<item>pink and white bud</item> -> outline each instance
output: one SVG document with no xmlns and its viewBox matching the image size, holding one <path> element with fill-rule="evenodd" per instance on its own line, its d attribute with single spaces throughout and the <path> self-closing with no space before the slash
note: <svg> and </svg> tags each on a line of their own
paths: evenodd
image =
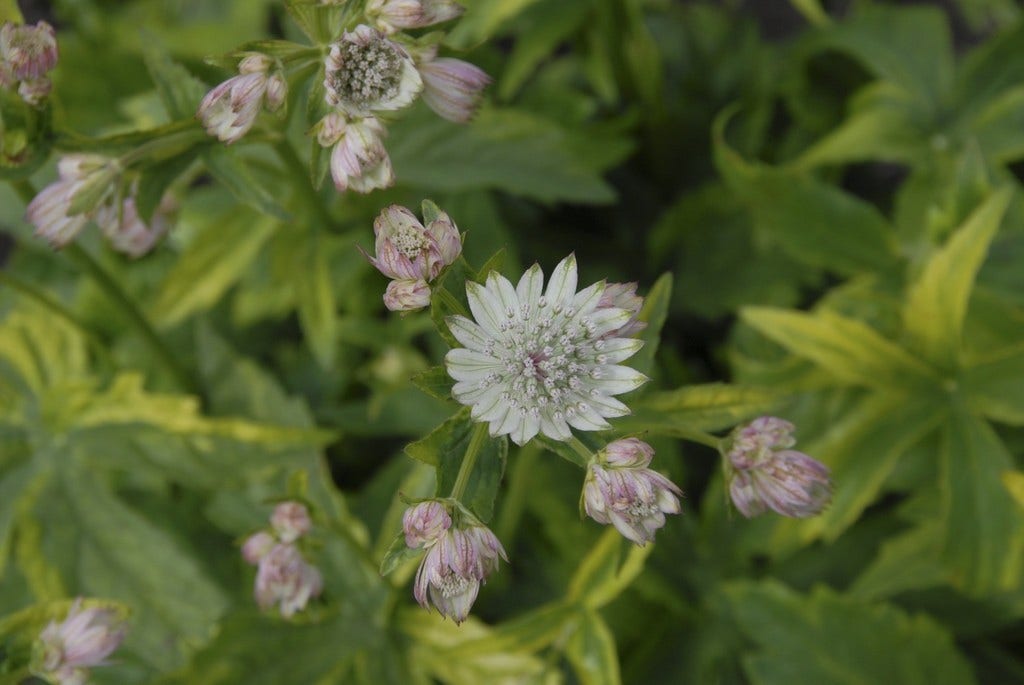
<svg viewBox="0 0 1024 685">
<path fill-rule="evenodd" d="M 429 306 L 431 297 L 431 290 L 428 284 L 423 279 L 415 280 L 392 280 L 388 285 L 383 296 L 384 304 L 388 310 L 401 312 L 408 311 L 415 311 Z"/>
<path fill-rule="evenodd" d="M 272 72 L 277 62 L 262 53 L 248 53 L 239 63 L 239 74 L 214 87 L 204 97 L 197 112 L 197 116 L 209 134 L 228 144 L 235 142 L 247 133 L 253 126 L 259 113 L 264 106 L 271 111 L 279 109 L 287 96 L 287 84 L 279 70 Z"/>
<path fill-rule="evenodd" d="M 289 501 L 280 503 L 276 506 L 270 520 L 272 526 L 278 537 L 282 542 L 291 543 L 311 530 L 312 524 L 307 508 L 301 503 Z"/>
<path fill-rule="evenodd" d="M 452 521 L 447 509 L 439 502 L 432 500 L 419 503 L 407 509 L 403 516 L 403 529 L 407 546 L 411 548 L 428 547 L 432 545 L 450 528 Z"/>
<path fill-rule="evenodd" d="M 97 206 L 102 206 L 113 190 L 113 182 L 116 172 L 111 159 L 97 155 L 83 155 L 66 155 L 58 163 L 58 180 L 42 189 L 29 204 L 26 210 L 26 219 L 35 226 L 37 236 L 44 238 L 54 249 L 62 247 L 72 240 L 86 225 Z M 83 194 L 88 195 L 90 207 L 72 214 L 72 204 Z"/>
<path fill-rule="evenodd" d="M 607 283 L 597 308 L 616 308 L 623 309 L 630 313 L 631 317 L 625 325 L 608 333 L 605 337 L 632 337 L 647 327 L 647 323 L 639 320 L 638 317 L 644 303 L 644 298 L 636 294 L 637 283 L 633 282 L 627 283 Z"/>
<path fill-rule="evenodd" d="M 476 66 L 461 60 L 449 58 L 430 59 L 417 67 L 424 84 L 423 101 L 440 116 L 453 122 L 462 123 L 468 122 L 474 115 L 481 101 L 483 89 L 491 82 L 490 76 Z"/>
<path fill-rule="evenodd" d="M 73 603 L 65 620 L 60 623 L 52 621 L 42 630 L 33 660 L 33 672 L 58 685 L 84 685 L 88 678 L 87 669 L 106 664 L 106 658 L 118 648 L 125 636 L 125 631 L 122 623 L 112 609 L 94 607 L 82 609 L 80 597 Z"/>
<path fill-rule="evenodd" d="M 271 112 L 277 112 L 284 104 L 286 100 L 288 92 L 288 87 L 287 82 L 282 73 L 278 72 L 271 75 L 268 80 L 267 89 L 265 97 L 267 110 Z"/>
<path fill-rule="evenodd" d="M 482 584 L 499 567 L 499 558 L 507 561 L 507 557 L 501 544 L 490 530 L 483 526 L 472 526 L 465 529 L 451 528 L 444 532 L 434 545 L 429 546 L 417 572 L 414 584 L 414 596 L 421 606 L 428 609 L 432 604 L 443 616 L 452 618 L 457 624 L 465 620 Z"/>
<path fill-rule="evenodd" d="M 273 548 L 277 543 L 273 535 L 265 531 L 260 531 L 248 537 L 243 544 L 241 552 L 243 557 L 246 562 L 252 565 L 257 565 Z"/>
<path fill-rule="evenodd" d="M 599 523 L 612 525 L 625 537 L 640 546 L 653 541 L 657 530 L 665 525 L 665 514 L 676 514 L 680 512 L 679 498 L 682 494 L 681 490 L 666 477 L 646 467 L 655 453 L 649 445 L 635 438 L 629 438 L 611 443 L 590 466 L 584 483 L 583 500 L 585 513 Z"/>
<path fill-rule="evenodd" d="M 731 442 L 724 451 L 726 472 L 730 496 L 737 509 L 746 517 L 758 516 L 770 509 L 783 516 L 805 518 L 818 514 L 827 506 L 831 498 L 832 487 L 829 468 L 805 454 L 788 448 L 795 444 L 792 424 L 776 417 L 762 417 L 733 431 Z"/>
<path fill-rule="evenodd" d="M 0 27 L 0 61 L 8 65 L 16 80 L 23 81 L 33 81 L 42 78 L 57 65 L 59 54 L 54 29 L 43 20 L 34 25 L 17 25 L 9 22 Z"/>
<path fill-rule="evenodd" d="M 35 79 L 22 81 L 18 87 L 18 92 L 24 102 L 33 107 L 39 107 L 46 99 L 49 95 L 52 89 L 52 83 L 48 77 L 42 77 Z"/>
<path fill-rule="evenodd" d="M 440 260 L 441 268 L 453 264 L 462 253 L 462 237 L 457 227 L 447 214 L 443 212 L 426 226 L 426 233 L 435 244 Z"/>
<path fill-rule="evenodd" d="M 319 595 L 322 591 L 322 577 L 318 570 L 306 562 L 297 548 L 292 544 L 283 543 L 276 545 L 260 560 L 255 582 L 254 595 L 259 606 L 265 610 L 276 605 L 281 615 L 287 618 L 304 609 L 310 599 Z"/>
<path fill-rule="evenodd" d="M 397 43 L 386 38 L 383 33 L 365 25 L 360 25 L 350 32 L 344 32 L 338 42 L 333 44 L 325 61 L 325 99 L 328 104 L 356 117 L 366 117 L 377 111 L 394 111 L 410 105 L 423 87 L 422 80 L 408 52 Z"/>
<path fill-rule="evenodd" d="M 465 12 L 463 7 L 452 0 L 370 0 L 366 9 L 366 16 L 370 17 L 381 31 L 390 34 L 402 29 L 421 28 L 453 19 Z"/>
<path fill-rule="evenodd" d="M 446 213 L 440 213 L 426 228 L 408 208 L 392 205 L 383 210 L 374 221 L 376 257 L 371 257 L 364 252 L 364 256 L 384 275 L 392 279 L 433 281 L 445 267 L 453 263 L 461 253 L 461 234 Z"/>
<path fill-rule="evenodd" d="M 148 226 L 138 213 L 134 195 L 124 198 L 120 206 L 114 203 L 108 203 L 97 209 L 94 219 L 115 250 L 137 259 L 152 250 L 171 228 L 174 213 L 177 208 L 177 203 L 171 194 L 165 194 L 160 204 L 154 211 Z"/>
<path fill-rule="evenodd" d="M 336 189 L 341 192 L 349 189 L 361 193 L 368 193 L 375 189 L 388 187 L 394 183 L 394 174 L 389 157 L 383 143 L 386 132 L 378 120 L 372 117 L 348 122 L 340 113 L 330 113 L 316 127 L 318 140 L 323 147 L 333 146 L 330 161 L 330 170 Z"/>
</svg>

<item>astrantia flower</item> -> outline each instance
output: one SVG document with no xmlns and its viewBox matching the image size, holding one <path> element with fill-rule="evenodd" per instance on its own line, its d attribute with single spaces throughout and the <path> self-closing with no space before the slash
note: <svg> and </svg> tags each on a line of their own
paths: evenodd
<svg viewBox="0 0 1024 685">
<path fill-rule="evenodd" d="M 589 467 L 584 486 L 583 501 L 586 514 L 601 524 L 612 524 L 624 537 L 641 546 L 654 540 L 655 534 L 665 523 L 665 515 L 679 513 L 681 490 L 664 476 L 648 468 L 654 453 L 650 445 L 634 437 L 611 442 Z"/>
<path fill-rule="evenodd" d="M 413 549 L 431 545 L 450 528 L 452 521 L 447 509 L 439 502 L 431 500 L 419 503 L 407 509 L 403 516 L 403 530 L 407 546 Z"/>
<path fill-rule="evenodd" d="M 125 197 L 119 205 L 112 202 L 103 205 L 95 211 L 94 219 L 114 249 L 135 258 L 139 257 L 150 252 L 164 235 L 169 231 L 177 204 L 172 195 L 166 194 L 154 211 L 148 226 L 138 213 L 134 194 Z"/>
<path fill-rule="evenodd" d="M 408 52 L 397 43 L 387 38 L 380 32 L 366 25 L 360 25 L 351 32 L 345 32 L 337 43 L 332 44 L 330 52 L 325 62 L 325 98 L 327 103 L 357 117 L 369 116 L 373 111 L 388 111 L 400 109 L 411 104 L 422 88 L 422 81 Z"/>
<path fill-rule="evenodd" d="M 97 155 L 66 155 L 58 163 L 58 180 L 42 189 L 29 204 L 26 211 L 26 219 L 35 226 L 37 235 L 45 239 L 55 248 L 60 248 L 69 242 L 85 227 L 96 208 L 108 201 L 113 191 L 113 182 L 118 171 L 116 161 Z M 71 211 L 76 200 L 85 205 L 76 212 Z"/>
<path fill-rule="evenodd" d="M 83 609 L 81 599 L 77 599 L 72 605 L 65 620 L 61 623 L 50 622 L 40 635 L 33 662 L 33 671 L 51 682 L 61 685 L 84 685 L 88 678 L 87 669 L 104 664 L 107 657 L 118 648 L 125 634 L 122 624 L 112 609 L 91 607 Z"/>
<path fill-rule="evenodd" d="M 647 327 L 647 323 L 639 320 L 638 316 L 644 304 L 644 298 L 636 294 L 637 282 L 629 283 L 608 283 L 598 306 L 599 308 L 614 307 L 625 309 L 631 313 L 631 318 L 623 327 L 608 334 L 614 337 L 632 337 Z"/>
<path fill-rule="evenodd" d="M 570 426 L 582 430 L 600 430 L 610 427 L 605 419 L 629 414 L 628 407 L 613 397 L 637 388 L 648 379 L 643 373 L 619 364 L 641 349 L 642 340 L 607 336 L 630 321 L 630 311 L 615 307 L 598 307 L 606 287 L 602 281 L 577 292 L 577 265 L 573 255 L 557 265 L 544 291 L 542 270 L 536 264 L 526 272 L 515 288 L 507 279 L 492 271 L 485 286 L 467 281 L 467 295 L 475 322 L 458 315 L 446 319 L 452 334 L 466 347 L 451 349 L 446 356 L 447 371 L 456 382 L 452 393 L 460 403 L 471 406 L 473 419 L 489 423 L 492 436 L 507 434 L 520 446 L 540 432 L 556 440 L 571 439 Z"/>
<path fill-rule="evenodd" d="M 270 523 L 281 542 L 292 542 L 310 531 L 313 525 L 307 507 L 299 502 L 287 501 L 277 504 L 271 517 Z"/>
<path fill-rule="evenodd" d="M 401 29 L 419 28 L 450 20 L 461 15 L 464 10 L 462 6 L 452 0 L 369 0 L 366 10 L 366 16 L 372 18 L 379 29 L 389 34 Z"/>
<path fill-rule="evenodd" d="M 375 245 L 376 257 L 363 254 L 384 275 L 393 279 L 423 279 L 429 282 L 436 278 L 444 267 L 453 263 L 461 253 L 462 245 L 460 233 L 446 213 L 442 212 L 425 226 L 416 217 L 409 209 L 398 205 L 391 205 L 383 210 L 374 221 Z"/>
<path fill-rule="evenodd" d="M 389 156 L 383 144 L 386 131 L 377 119 L 372 117 L 350 120 L 337 112 L 326 115 L 314 128 L 319 144 L 323 147 L 333 147 L 330 159 L 330 170 L 336 189 L 341 192 L 350 189 L 360 193 L 368 193 L 376 189 L 385 188 L 393 184 L 395 179 Z"/>
<path fill-rule="evenodd" d="M 301 553 L 294 544 L 282 543 L 275 546 L 259 560 L 254 592 L 257 603 L 263 610 L 277 605 L 280 615 L 287 618 L 304 609 L 310 599 L 319 595 L 322 590 L 322 578 L 319 570 L 306 562 Z"/>
<path fill-rule="evenodd" d="M 802 518 L 819 514 L 830 501 L 832 488 L 829 469 L 821 463 L 805 454 L 790 449 L 795 443 L 792 424 L 776 417 L 762 417 L 733 431 L 730 442 L 724 451 L 725 463 L 729 490 L 733 503 L 744 516 L 754 517 L 770 509 L 784 516 Z"/>
<path fill-rule="evenodd" d="M 499 567 L 499 559 L 508 559 L 500 542 L 489 529 L 481 525 L 474 525 L 467 528 L 448 528 L 429 546 L 417 572 L 414 585 L 414 596 L 421 606 L 428 609 L 431 604 L 444 616 L 452 618 L 457 624 L 464 621 L 478 594 L 480 586 Z"/>
<path fill-rule="evenodd" d="M 8 22 L 0 26 L 0 60 L 8 65 L 15 78 L 20 81 L 40 79 L 56 66 L 58 59 L 58 49 L 54 29 L 46 21 L 41 21 L 34 25 L 18 25 Z"/>
<path fill-rule="evenodd" d="M 287 86 L 281 73 L 272 59 L 259 53 L 250 53 L 239 62 L 239 74 L 211 89 L 202 100 L 197 114 L 208 134 L 228 144 L 235 142 L 252 128 L 261 109 L 265 106 L 270 111 L 276 111 L 284 102 Z"/>
<path fill-rule="evenodd" d="M 461 60 L 449 58 L 437 58 L 417 65 L 424 84 L 423 101 L 439 116 L 457 123 L 464 123 L 470 120 L 476 112 L 482 97 L 483 89 L 491 82 L 491 78 L 483 71 L 474 65 Z"/>
</svg>

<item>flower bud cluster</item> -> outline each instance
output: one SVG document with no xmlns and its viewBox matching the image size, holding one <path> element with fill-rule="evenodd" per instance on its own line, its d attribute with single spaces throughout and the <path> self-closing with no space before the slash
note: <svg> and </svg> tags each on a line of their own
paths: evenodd
<svg viewBox="0 0 1024 685">
<path fill-rule="evenodd" d="M 272 112 L 278 111 L 283 105 L 287 96 L 287 85 L 280 62 L 256 51 L 245 54 L 239 63 L 237 75 L 221 83 L 208 92 L 200 104 L 197 115 L 208 133 L 229 145 L 238 140 L 252 128 L 260 111 L 264 108 Z"/>
<path fill-rule="evenodd" d="M 147 224 L 139 216 L 136 202 L 137 186 L 132 184 L 118 192 L 121 182 L 122 170 L 117 160 L 98 155 L 75 154 L 63 157 L 58 163 L 58 180 L 41 190 L 29 204 L 26 211 L 26 219 L 35 226 L 36 233 L 56 249 L 63 247 L 77 236 L 91 219 L 97 224 L 114 249 L 134 257 L 148 253 L 170 228 L 177 205 L 172 195 L 166 193 Z"/>
<path fill-rule="evenodd" d="M 442 503 L 435 501 L 424 501 L 408 509 L 403 518 L 403 529 L 408 548 L 427 550 L 417 571 L 414 586 L 414 596 L 421 606 L 428 609 L 432 605 L 444 616 L 460 623 L 466 619 L 482 585 L 499 566 L 499 559 L 509 560 L 500 542 L 490 529 L 474 520 L 463 525 L 453 525 L 452 517 Z"/>
<path fill-rule="evenodd" d="M 788 448 L 795 446 L 792 424 L 780 418 L 765 416 L 735 429 L 723 451 L 729 491 L 734 505 L 746 517 L 757 516 L 770 509 L 784 516 L 802 518 L 819 514 L 830 501 L 832 488 L 829 469 L 818 461 L 800 452 Z"/>
<path fill-rule="evenodd" d="M 88 679 L 88 669 L 105 664 L 108 656 L 118 648 L 125 636 L 123 624 L 113 609 L 96 607 L 82 608 L 82 601 L 80 597 L 74 601 L 65 620 L 59 623 L 52 621 L 44 628 L 34 649 L 31 670 L 33 674 L 39 676 L 56 685 L 85 685 Z"/>
<path fill-rule="evenodd" d="M 40 106 L 49 94 L 51 89 L 51 83 L 47 73 L 56 67 L 59 54 L 54 29 L 43 20 L 34 25 L 22 25 L 6 22 L 0 28 L 0 88 L 7 89 L 17 88 L 17 92 L 26 103 L 33 106 Z"/>
<path fill-rule="evenodd" d="M 314 128 L 320 146 L 332 149 L 330 169 L 338 191 L 350 189 L 363 193 L 391 185 L 394 181 L 390 160 L 383 143 L 386 131 L 378 118 L 380 114 L 409 107 L 420 94 L 428 106 L 443 118 L 462 123 L 471 118 L 480 102 L 483 89 L 491 79 L 474 65 L 455 59 L 436 57 L 437 47 L 418 47 L 399 30 L 426 27 L 461 15 L 462 7 L 452 0 L 369 0 L 365 16 L 374 25 L 362 24 L 345 33 L 331 46 L 324 65 L 325 104 L 332 109 Z M 406 299 L 417 289 L 407 284 L 401 288 Z"/>
<path fill-rule="evenodd" d="M 277 505 L 271 517 L 271 530 L 260 531 L 247 538 L 242 547 L 242 556 L 249 563 L 257 567 L 254 589 L 254 596 L 258 605 L 265 610 L 276 605 L 281 616 L 287 618 L 304 609 L 310 599 L 318 596 L 322 591 L 322 577 L 318 569 L 306 561 L 297 545 L 298 540 L 311 530 L 312 524 L 307 508 L 299 502 L 286 501 Z"/>
<path fill-rule="evenodd" d="M 597 522 L 612 525 L 626 538 L 641 546 L 654 540 L 656 531 L 666 523 L 665 515 L 679 513 L 681 490 L 666 477 L 648 468 L 654 454 L 653 447 L 637 438 L 627 438 L 614 441 L 596 455 L 589 467 L 583 489 L 583 504 L 585 512 Z"/>
<path fill-rule="evenodd" d="M 411 311 L 429 306 L 431 294 L 429 283 L 436 279 L 444 268 L 454 263 L 461 253 L 462 241 L 457 227 L 447 214 L 438 210 L 429 203 L 424 203 L 425 216 L 434 215 L 425 227 L 411 211 L 404 207 L 392 205 L 384 209 L 374 222 L 376 256 L 364 255 L 380 272 L 392 280 L 384 294 L 385 306 L 392 311 Z"/>
</svg>

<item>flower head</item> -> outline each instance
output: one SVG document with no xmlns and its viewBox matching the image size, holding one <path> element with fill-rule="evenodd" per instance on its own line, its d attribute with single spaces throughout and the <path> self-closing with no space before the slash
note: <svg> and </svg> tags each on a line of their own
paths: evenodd
<svg viewBox="0 0 1024 685">
<path fill-rule="evenodd" d="M 441 58 L 428 60 L 418 66 L 424 85 L 423 96 L 424 102 L 436 113 L 443 118 L 459 123 L 465 123 L 473 117 L 479 105 L 483 90 L 491 81 L 490 77 L 483 71 L 474 65 L 461 60 L 449 58 Z"/>
<path fill-rule="evenodd" d="M 584 483 L 583 502 L 586 514 L 601 524 L 612 524 L 624 537 L 641 546 L 654 540 L 656 531 L 665 524 L 665 515 L 680 513 L 679 497 L 682 493 L 678 487 L 664 476 L 648 468 L 654 453 L 650 445 L 634 437 L 611 442 L 590 466 Z"/>
<path fill-rule="evenodd" d="M 453 263 L 461 253 L 462 243 L 459 231 L 446 213 L 441 212 L 425 227 L 408 208 L 392 205 L 383 210 L 374 221 L 375 245 L 376 257 L 364 256 L 384 275 L 393 279 L 423 279 L 429 282 L 436 278 L 444 267 Z"/>
<path fill-rule="evenodd" d="M 159 241 L 171 229 L 173 213 L 178 206 L 172 195 L 166 194 L 155 210 L 148 225 L 142 219 L 138 212 L 134 194 L 127 196 L 119 204 L 111 202 L 100 206 L 94 214 L 94 219 L 115 250 L 136 258 L 143 256 L 152 250 Z"/>
<path fill-rule="evenodd" d="M 322 147 L 333 147 L 330 160 L 330 169 L 336 189 L 343 192 L 348 189 L 361 193 L 368 193 L 376 189 L 388 187 L 394 183 L 394 174 L 389 157 L 383 143 L 386 131 L 377 119 L 372 117 L 348 120 L 340 113 L 334 112 L 325 116 L 315 127 L 318 141 Z"/>
<path fill-rule="evenodd" d="M 452 618 L 457 624 L 464 621 L 477 596 L 480 586 L 499 567 L 499 559 L 508 559 L 500 542 L 489 529 L 481 525 L 473 525 L 466 528 L 448 528 L 429 546 L 417 572 L 414 585 L 414 596 L 421 606 L 428 609 L 431 604 L 444 616 Z"/>
<path fill-rule="evenodd" d="M 15 79 L 21 81 L 30 81 L 42 78 L 57 65 L 59 54 L 54 29 L 46 21 L 41 21 L 34 25 L 18 25 L 8 22 L 0 26 L 0 62 L 7 64 Z"/>
<path fill-rule="evenodd" d="M 411 548 L 418 548 L 422 546 L 430 546 L 437 540 L 451 527 L 452 521 L 447 509 L 439 502 L 432 500 L 419 503 L 406 510 L 403 516 L 403 529 L 407 546 Z"/>
<path fill-rule="evenodd" d="M 209 134 L 228 144 L 235 142 L 251 129 L 261 109 L 265 106 L 270 111 L 276 111 L 285 100 L 287 85 L 272 59 L 260 53 L 248 53 L 239 63 L 239 74 L 214 87 L 204 97 L 197 112 L 197 116 Z"/>
<path fill-rule="evenodd" d="M 400 109 L 411 104 L 422 88 L 422 81 L 408 52 L 397 43 L 387 38 L 380 32 L 366 25 L 360 25 L 351 32 L 345 32 L 337 43 L 332 44 L 330 52 L 325 62 L 325 97 L 328 104 L 341 109 L 353 116 L 364 117 L 375 111 L 390 111 Z"/>
<path fill-rule="evenodd" d="M 472 418 L 489 423 L 491 435 L 509 434 L 516 444 L 524 444 L 539 432 L 558 441 L 572 438 L 570 426 L 582 430 L 601 430 L 610 427 L 605 419 L 629 414 L 628 407 L 613 397 L 637 388 L 648 379 L 642 373 L 620 364 L 639 350 L 643 341 L 608 336 L 629 322 L 631 312 L 615 307 L 598 307 L 606 285 L 601 281 L 577 293 L 577 265 L 572 255 L 556 265 L 545 291 L 542 271 L 536 264 L 526 272 L 515 287 L 506 279 L 493 271 L 487 278 L 486 286 L 467 281 L 467 295 L 475 322 L 458 315 L 446 319 L 453 336 L 466 347 L 451 349 L 445 357 L 449 375 L 456 380 L 452 394 L 461 403 L 472 407 Z"/>
<path fill-rule="evenodd" d="M 374 20 L 375 24 L 382 32 L 389 34 L 401 29 L 419 28 L 443 22 L 458 17 L 465 9 L 454 0 L 369 0 L 366 10 L 366 15 Z"/>
<path fill-rule="evenodd" d="M 122 624 L 112 609 L 91 607 L 83 609 L 80 597 L 74 601 L 64 621 L 59 623 L 51 621 L 40 634 L 33 669 L 44 678 L 61 685 L 83 685 L 88 677 L 87 669 L 105 664 L 106 658 L 117 649 L 126 634 Z"/>
<path fill-rule="evenodd" d="M 775 417 L 761 417 L 748 424 L 735 429 L 724 453 L 729 491 L 734 504 L 744 516 L 751 517 L 759 515 L 770 509 L 784 516 L 803 518 L 819 514 L 830 501 L 832 488 L 829 468 L 807 455 L 787 448 L 795 445 L 793 424 Z"/>
<path fill-rule="evenodd" d="M 291 543 L 311 530 L 312 524 L 308 510 L 302 503 L 291 501 L 286 501 L 278 504 L 275 508 L 270 520 L 271 524 L 281 542 Z"/>
<path fill-rule="evenodd" d="M 113 182 L 118 171 L 115 161 L 98 155 L 78 154 L 64 156 L 58 163 L 58 180 L 41 190 L 29 204 L 26 211 L 26 219 L 35 226 L 37 235 L 45 239 L 55 248 L 60 248 L 72 240 L 85 227 L 96 208 L 108 202 L 113 190 Z M 76 204 L 85 205 L 79 208 Z"/>
<path fill-rule="evenodd" d="M 295 545 L 288 543 L 280 543 L 271 548 L 260 560 L 256 577 L 254 594 L 257 602 L 262 609 L 268 609 L 276 604 L 281 615 L 287 618 L 304 609 L 310 599 L 319 595 L 322 591 L 322 577 L 317 568 L 307 563 Z"/>
</svg>

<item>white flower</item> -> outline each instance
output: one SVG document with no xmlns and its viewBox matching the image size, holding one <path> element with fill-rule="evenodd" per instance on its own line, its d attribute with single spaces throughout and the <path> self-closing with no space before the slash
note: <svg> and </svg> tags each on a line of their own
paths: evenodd
<svg viewBox="0 0 1024 685">
<path fill-rule="evenodd" d="M 351 32 L 345 32 L 337 43 L 332 44 L 330 52 L 325 62 L 325 99 L 329 105 L 340 108 L 352 116 L 365 117 L 376 111 L 398 110 L 411 104 L 422 88 L 423 83 L 408 52 L 398 44 L 384 37 L 382 33 L 366 25 L 361 25 Z"/>
<path fill-rule="evenodd" d="M 119 647 L 125 634 L 122 624 L 111 609 L 93 607 L 82 609 L 80 597 L 74 601 L 64 621 L 60 623 L 51 621 L 40 635 L 33 670 L 49 680 L 60 685 L 83 685 L 88 679 L 87 669 L 105 664 L 106 658 Z"/>
<path fill-rule="evenodd" d="M 451 349 L 446 356 L 447 371 L 456 382 L 452 393 L 460 403 L 471 406 L 473 419 L 489 423 L 492 436 L 507 434 L 520 446 L 540 432 L 556 440 L 569 440 L 572 436 L 570 426 L 582 430 L 600 430 L 610 427 L 605 419 L 631 413 L 627 406 L 613 397 L 637 388 L 647 380 L 643 373 L 619 364 L 638 351 L 643 343 L 637 339 L 608 337 L 609 333 L 623 327 L 631 317 L 630 311 L 614 307 L 598 307 L 606 286 L 602 281 L 577 292 L 577 268 L 574 255 L 559 263 L 543 293 L 543 273 L 537 264 L 527 271 L 515 287 L 505 278 L 492 271 L 485 286 L 467 281 L 467 295 L 475 322 L 458 315 L 446 319 L 453 336 L 466 347 Z"/>
</svg>

